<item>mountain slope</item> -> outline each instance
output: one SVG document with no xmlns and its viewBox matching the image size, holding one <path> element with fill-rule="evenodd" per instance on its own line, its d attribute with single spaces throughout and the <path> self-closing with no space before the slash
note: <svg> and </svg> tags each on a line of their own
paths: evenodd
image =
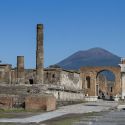
<svg viewBox="0 0 125 125">
<path fill-rule="evenodd" d="M 78 69 L 83 66 L 118 66 L 118 65 L 120 62 L 120 57 L 119 57 L 104 49 L 100 48 L 94 48 L 84 51 L 79 51 L 75 53 L 67 58 L 63 60 L 56 64 L 65 69 Z"/>
</svg>

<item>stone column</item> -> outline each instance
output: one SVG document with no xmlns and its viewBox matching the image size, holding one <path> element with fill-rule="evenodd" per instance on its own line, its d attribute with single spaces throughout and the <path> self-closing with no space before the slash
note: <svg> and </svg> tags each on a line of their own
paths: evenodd
<svg viewBox="0 0 125 125">
<path fill-rule="evenodd" d="M 39 84 L 43 84 L 43 80 L 44 76 L 43 78 L 44 72 L 44 56 L 43 41 L 43 24 L 37 24 L 37 40 L 36 55 L 36 83 Z"/>
<path fill-rule="evenodd" d="M 12 80 L 11 77 L 11 70 L 12 66 L 10 64 L 9 69 L 9 83 L 10 85 Z"/>
<path fill-rule="evenodd" d="M 11 71 L 11 84 L 15 84 L 16 82 L 16 81 L 15 78 L 16 80 L 15 74 L 15 70 L 13 68 Z"/>
<path fill-rule="evenodd" d="M 11 69 L 12 65 L 7 65 L 6 72 L 6 74 L 5 78 L 8 79 L 8 84 L 11 84 Z"/>
<path fill-rule="evenodd" d="M 121 60 L 121 64 L 119 64 L 121 68 L 121 95 L 122 99 L 125 99 L 125 58 L 122 58 Z"/>
<path fill-rule="evenodd" d="M 17 56 L 17 82 L 18 84 L 22 84 L 25 83 L 25 77 L 24 64 L 24 56 Z"/>
</svg>

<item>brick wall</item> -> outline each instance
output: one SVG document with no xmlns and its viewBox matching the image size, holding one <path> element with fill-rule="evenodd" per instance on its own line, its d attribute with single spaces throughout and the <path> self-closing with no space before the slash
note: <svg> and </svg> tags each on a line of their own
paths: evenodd
<svg viewBox="0 0 125 125">
<path fill-rule="evenodd" d="M 54 96 L 48 95 L 30 95 L 32 96 L 27 96 L 25 100 L 25 109 L 28 110 L 44 110 L 49 111 L 57 109 L 56 108 L 56 100 Z"/>
</svg>

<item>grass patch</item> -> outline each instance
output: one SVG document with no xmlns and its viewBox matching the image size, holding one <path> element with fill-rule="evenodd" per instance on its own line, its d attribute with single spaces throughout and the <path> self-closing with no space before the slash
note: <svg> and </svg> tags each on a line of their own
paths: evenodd
<svg viewBox="0 0 125 125">
<path fill-rule="evenodd" d="M 0 109 L 0 113 L 3 113 L 8 112 L 6 113 L 13 112 L 24 112 L 26 111 L 22 108 L 16 108 L 18 109 L 14 108 L 12 109 Z"/>
<path fill-rule="evenodd" d="M 12 113 L 10 112 L 15 113 L 28 112 L 32 112 L 36 113 L 39 112 L 37 113 L 46 112 L 45 110 L 26 110 L 23 108 L 15 108 L 11 109 L 0 109 L 0 113 Z"/>
<path fill-rule="evenodd" d="M 85 113 L 82 115 L 86 117 L 93 116 L 100 116 L 100 112 L 90 112 L 89 113 Z"/>
<path fill-rule="evenodd" d="M 0 113 L 0 118 L 14 118 L 15 116 L 16 115 L 2 113 L 1 115 Z"/>
<path fill-rule="evenodd" d="M 18 109 L 14 108 L 15 109 L 4 109 L 6 110 L 0 109 L 0 118 L 22 118 L 35 115 L 45 112 L 46 111 L 40 110 L 25 110 L 22 108 L 16 108 Z"/>
<path fill-rule="evenodd" d="M 0 123 L 0 125 L 18 125 L 15 123 Z"/>
<path fill-rule="evenodd" d="M 47 125 L 73 125 L 74 122 L 78 122 L 82 120 L 84 118 L 88 118 L 92 116 L 101 116 L 99 115 L 103 113 L 101 112 L 88 112 L 90 113 L 78 114 L 71 114 L 56 118 L 49 120 L 45 122 L 42 123 L 45 123 Z"/>
</svg>

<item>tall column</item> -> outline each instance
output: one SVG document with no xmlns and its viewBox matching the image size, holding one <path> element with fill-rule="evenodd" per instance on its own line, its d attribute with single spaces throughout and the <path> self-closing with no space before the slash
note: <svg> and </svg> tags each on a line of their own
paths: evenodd
<svg viewBox="0 0 125 125">
<path fill-rule="evenodd" d="M 25 77 L 24 64 L 24 56 L 17 56 L 17 83 L 20 84 L 25 82 Z"/>
<path fill-rule="evenodd" d="M 121 68 L 121 95 L 122 99 L 125 99 L 125 58 L 122 58 L 121 60 L 121 64 L 119 64 Z"/>
<path fill-rule="evenodd" d="M 36 55 L 36 83 L 39 84 L 43 84 L 43 80 L 44 70 L 44 56 L 43 41 L 43 24 L 37 24 L 37 40 Z"/>
</svg>

